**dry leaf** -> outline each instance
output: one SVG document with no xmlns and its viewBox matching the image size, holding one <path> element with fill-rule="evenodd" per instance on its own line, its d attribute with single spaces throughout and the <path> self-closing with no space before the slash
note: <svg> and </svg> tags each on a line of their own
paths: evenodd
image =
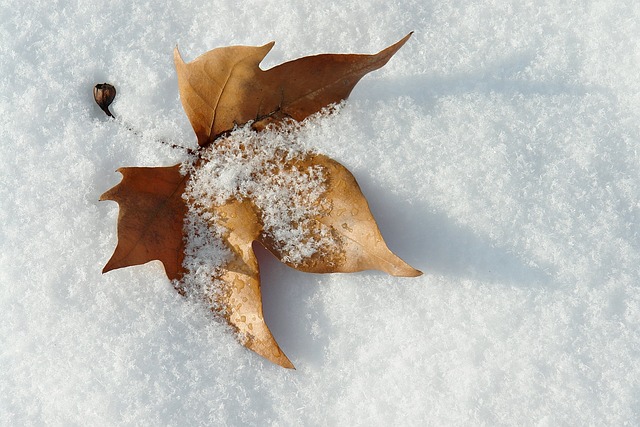
<svg viewBox="0 0 640 427">
<path fill-rule="evenodd" d="M 215 311 L 233 328 L 244 345 L 273 362 L 287 368 L 294 368 L 272 336 L 263 318 L 258 265 L 252 246 L 253 242 L 260 242 L 284 263 L 301 271 L 318 273 L 347 272 L 376 269 L 398 276 L 416 276 L 421 274 L 392 253 L 386 246 L 366 201 L 353 175 L 339 163 L 325 156 L 294 148 L 295 143 L 272 147 L 247 129 L 228 134 L 235 126 L 252 121 L 252 129 L 263 129 L 267 124 L 282 122 L 286 119 L 299 121 L 329 105 L 345 98 L 363 75 L 384 65 L 411 35 L 375 55 L 321 55 L 303 58 L 263 71 L 257 66 L 274 44 L 257 47 L 236 46 L 216 49 L 186 65 L 175 51 L 181 99 L 201 146 L 200 157 L 195 163 L 161 168 L 120 168 L 124 179 L 100 198 L 119 202 L 118 246 L 103 271 L 144 263 L 156 259 L 162 262 L 169 277 L 183 293 L 199 292 Z M 212 263 L 203 266 L 200 251 L 217 246 L 225 256 L 211 256 Z"/>
</svg>

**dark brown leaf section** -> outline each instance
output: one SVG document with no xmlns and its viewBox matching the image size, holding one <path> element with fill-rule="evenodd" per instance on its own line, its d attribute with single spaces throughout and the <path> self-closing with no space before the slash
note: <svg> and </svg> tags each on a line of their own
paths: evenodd
<svg viewBox="0 0 640 427">
<path fill-rule="evenodd" d="M 169 167 L 124 167 L 117 170 L 123 175 L 122 181 L 101 196 L 99 200 L 113 200 L 119 204 L 118 231 L 118 244 L 111 258 L 103 269 L 103 273 L 119 268 L 146 263 L 156 259 L 163 263 L 167 276 L 172 280 L 180 278 L 183 274 L 182 265 L 184 257 L 183 224 L 187 209 L 183 196 L 187 177 L 180 174 L 180 164 Z"/>
</svg>

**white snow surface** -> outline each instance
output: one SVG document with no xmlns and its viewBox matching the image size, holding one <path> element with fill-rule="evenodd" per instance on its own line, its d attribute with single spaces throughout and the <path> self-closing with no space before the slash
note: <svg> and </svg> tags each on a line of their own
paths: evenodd
<svg viewBox="0 0 640 427">
<path fill-rule="evenodd" d="M 629 0 L 508 2 L 487 0 L 255 1 L 74 2 L 5 0 L 0 11 L 0 350 L 0 425 L 638 425 L 640 421 L 640 152 L 640 3 Z M 337 113 L 312 122 L 300 135 L 301 143 L 338 160 L 356 175 L 390 249 L 425 274 L 418 278 L 394 278 L 379 272 L 309 275 L 286 267 L 258 246 L 266 322 L 297 370 L 284 370 L 246 349 L 204 307 L 176 294 L 158 262 L 100 274 L 116 245 L 117 204 L 97 199 L 122 178 L 114 171 L 120 166 L 168 166 L 184 160 L 184 154 L 155 141 L 161 139 L 193 147 L 196 140 L 179 100 L 171 51 L 177 43 L 187 61 L 219 45 L 277 43 L 262 65 L 266 68 L 297 57 L 319 53 L 377 52 L 413 30 L 415 34 L 384 68 L 364 77 Z M 106 81 L 118 87 L 113 113 L 142 132 L 140 137 L 105 116 L 92 100 L 92 86 Z"/>
</svg>

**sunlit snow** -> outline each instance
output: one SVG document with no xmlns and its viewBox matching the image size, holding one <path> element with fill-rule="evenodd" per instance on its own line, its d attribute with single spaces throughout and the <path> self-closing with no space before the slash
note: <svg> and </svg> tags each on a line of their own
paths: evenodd
<svg viewBox="0 0 640 427">
<path fill-rule="evenodd" d="M 0 369 L 0 425 L 640 425 L 640 90 L 640 3 L 631 1 L 536 2 L 474 1 L 248 1 L 84 2 L 7 0 L 0 11 Z M 323 275 L 297 273 L 258 247 L 266 322 L 297 371 L 281 369 L 245 348 L 199 304 L 176 293 L 157 262 L 100 274 L 116 244 L 117 204 L 97 199 L 122 178 L 115 170 L 122 166 L 169 166 L 186 159 L 185 153 L 156 142 L 162 140 L 191 147 L 197 142 L 179 100 L 171 50 L 178 44 L 187 61 L 217 46 L 277 42 L 262 67 L 316 53 L 377 52 L 411 31 L 416 33 L 385 67 L 364 77 L 343 107 L 297 131 L 300 145 L 335 158 L 355 174 L 390 249 L 425 274 L 418 278 L 395 278 L 379 272 Z M 119 93 L 111 109 L 120 121 L 109 120 L 91 98 L 93 85 L 104 82 L 115 84 Z"/>
</svg>

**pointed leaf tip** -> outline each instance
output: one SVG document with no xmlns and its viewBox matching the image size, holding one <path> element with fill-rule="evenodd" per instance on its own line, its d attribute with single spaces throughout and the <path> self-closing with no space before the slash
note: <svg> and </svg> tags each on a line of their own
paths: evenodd
<svg viewBox="0 0 640 427">
<path fill-rule="evenodd" d="M 401 39 L 390 47 L 396 47 L 396 51 L 400 49 L 411 37 L 414 33 L 414 31 L 411 31 Z"/>
</svg>

